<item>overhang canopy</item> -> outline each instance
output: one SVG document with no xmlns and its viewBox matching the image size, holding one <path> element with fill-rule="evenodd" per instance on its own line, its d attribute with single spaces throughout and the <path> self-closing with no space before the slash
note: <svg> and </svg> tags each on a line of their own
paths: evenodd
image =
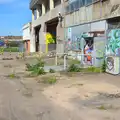
<svg viewBox="0 0 120 120">
<path fill-rule="evenodd" d="M 37 5 L 41 4 L 42 2 L 42 0 L 31 0 L 30 3 L 30 9 L 33 10 L 31 9 L 36 9 Z"/>
</svg>

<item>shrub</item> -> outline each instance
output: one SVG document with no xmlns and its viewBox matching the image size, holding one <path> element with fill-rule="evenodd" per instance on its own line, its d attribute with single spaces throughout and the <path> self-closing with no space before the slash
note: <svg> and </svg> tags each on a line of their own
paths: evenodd
<svg viewBox="0 0 120 120">
<path fill-rule="evenodd" d="M 106 72 L 106 68 L 107 66 L 105 59 L 102 65 L 101 70 L 104 74 Z"/>
<path fill-rule="evenodd" d="M 54 69 L 50 69 L 49 72 L 51 73 L 55 73 L 55 70 Z"/>
<path fill-rule="evenodd" d="M 31 71 L 31 74 L 36 76 L 45 74 L 44 67 L 43 69 L 44 65 L 44 61 L 40 60 L 42 59 L 37 59 L 38 61 L 35 65 L 31 65 L 27 63 L 26 65 L 26 69 L 27 71 Z"/>
<path fill-rule="evenodd" d="M 34 69 L 31 73 L 31 75 L 36 76 L 40 75 L 44 75 L 45 73 L 44 69 L 42 68 L 36 68 L 38 67 L 34 68 Z"/>
<path fill-rule="evenodd" d="M 73 64 L 69 66 L 68 71 L 69 72 L 80 72 L 81 70 L 81 68 L 77 67 L 77 66 Z"/>
<path fill-rule="evenodd" d="M 15 74 L 10 74 L 9 76 L 11 79 L 16 77 Z"/>
</svg>

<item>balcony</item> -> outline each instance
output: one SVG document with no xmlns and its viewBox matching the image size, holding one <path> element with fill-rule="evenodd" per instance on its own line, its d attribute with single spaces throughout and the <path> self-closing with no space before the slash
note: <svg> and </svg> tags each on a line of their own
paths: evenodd
<svg viewBox="0 0 120 120">
<path fill-rule="evenodd" d="M 37 5 L 42 3 L 42 0 L 31 0 L 30 3 L 30 9 L 35 9 Z"/>
</svg>

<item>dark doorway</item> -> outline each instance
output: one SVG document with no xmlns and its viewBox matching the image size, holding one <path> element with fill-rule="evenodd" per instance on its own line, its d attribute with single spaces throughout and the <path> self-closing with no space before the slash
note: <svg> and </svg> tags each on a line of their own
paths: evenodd
<svg viewBox="0 0 120 120">
<path fill-rule="evenodd" d="M 56 19 L 52 19 L 52 20 L 47 22 L 46 25 L 47 29 L 47 33 L 51 34 L 53 37 L 53 39 L 56 41 L 53 43 L 49 43 L 48 46 L 48 51 L 56 50 L 56 44 L 57 32 L 58 18 L 54 18 Z"/>
<path fill-rule="evenodd" d="M 36 52 L 40 51 L 39 50 L 39 34 L 41 26 L 42 25 L 35 27 L 35 47 L 36 45 L 35 49 L 36 47 Z"/>
</svg>

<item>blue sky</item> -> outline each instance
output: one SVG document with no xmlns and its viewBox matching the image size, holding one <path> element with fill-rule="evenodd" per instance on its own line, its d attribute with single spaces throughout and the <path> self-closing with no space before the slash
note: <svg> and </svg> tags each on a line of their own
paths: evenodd
<svg viewBox="0 0 120 120">
<path fill-rule="evenodd" d="M 29 1 L 31 0 L 0 0 L 0 36 L 11 35 L 22 35 L 22 26 L 26 23 L 31 21 L 31 12 L 29 8 Z"/>
</svg>

